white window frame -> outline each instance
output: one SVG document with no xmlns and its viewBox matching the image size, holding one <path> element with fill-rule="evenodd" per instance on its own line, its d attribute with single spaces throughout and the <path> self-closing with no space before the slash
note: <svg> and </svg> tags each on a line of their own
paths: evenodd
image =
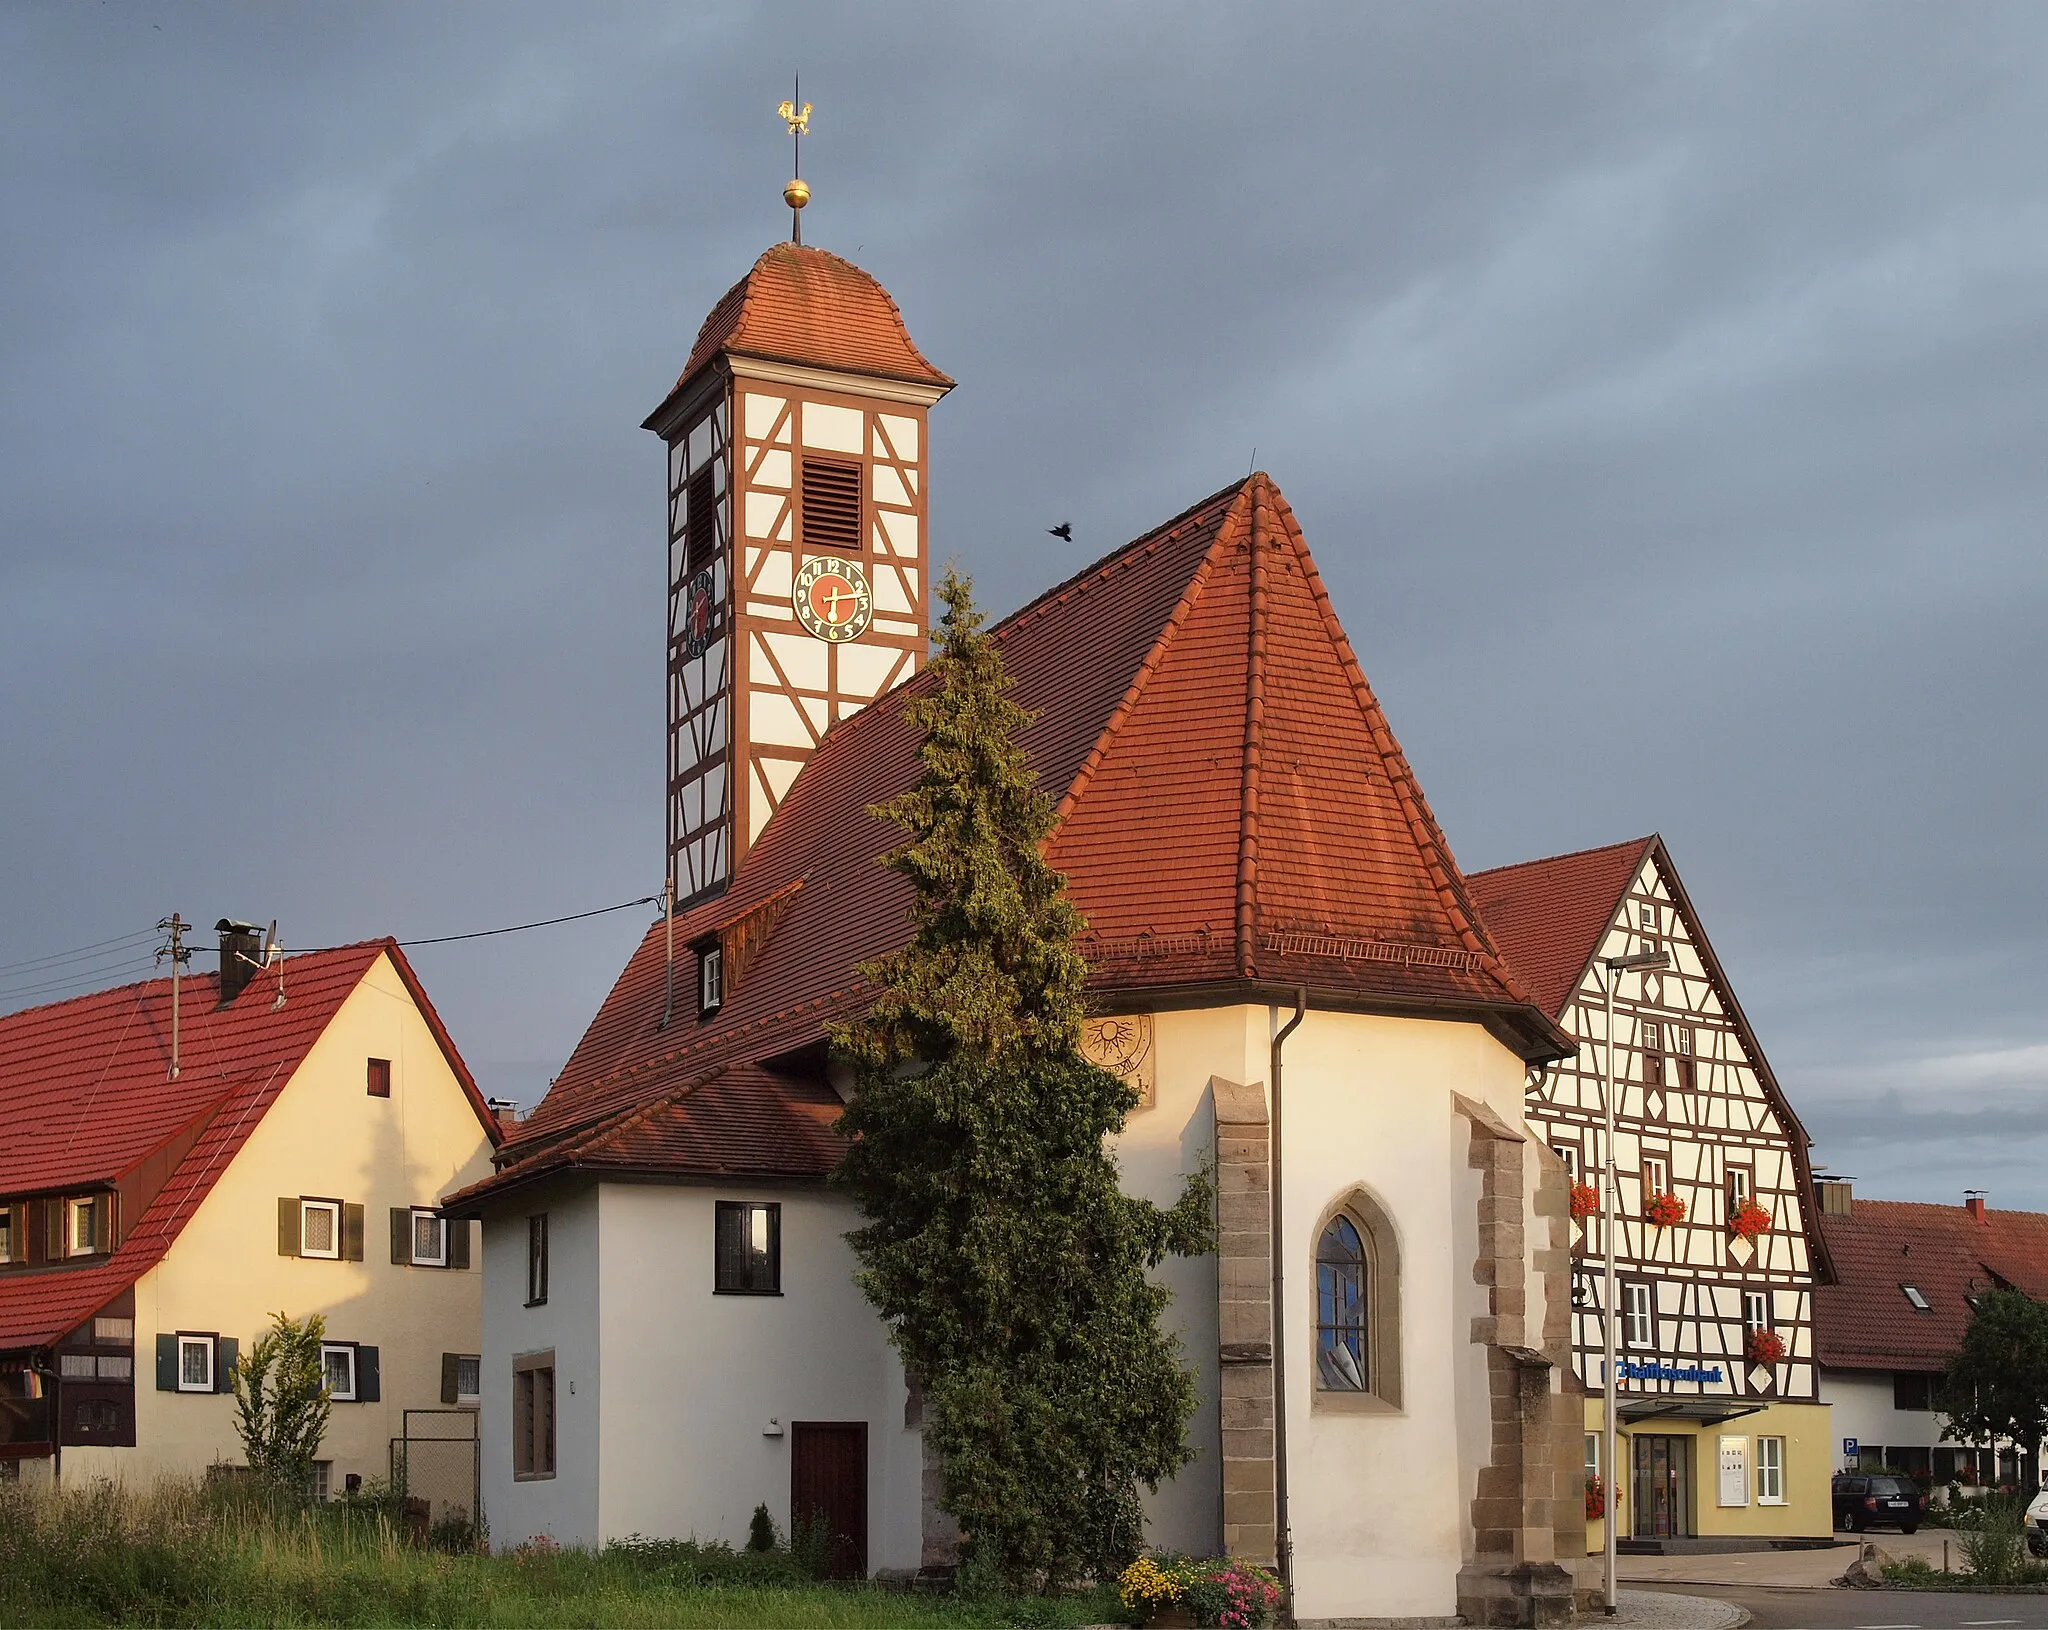
<svg viewBox="0 0 2048 1630">
<path fill-rule="evenodd" d="M 1668 1154 L 1644 1154 L 1642 1158 L 1642 1185 L 1646 1198 L 1671 1193 L 1670 1161 Z M 1662 1179 L 1653 1183 L 1651 1179 L 1653 1168 Z"/>
<path fill-rule="evenodd" d="M 450 1233 L 448 1221 L 429 1208 L 414 1207 L 410 1215 L 410 1260 L 415 1265 L 443 1267 L 448 1266 Z M 438 1254 L 429 1255 L 419 1252 L 419 1232 L 422 1221 L 429 1221 L 436 1225 L 440 1248 Z"/>
<path fill-rule="evenodd" d="M 1584 1436 L 1585 1473 L 1591 1478 L 1601 1476 L 1601 1462 L 1603 1447 L 1603 1435 L 1599 1432 L 1586 1432 Z"/>
<path fill-rule="evenodd" d="M 712 944 L 699 954 L 699 1013 L 707 1016 L 721 1009 L 724 999 L 723 976 L 723 948 L 721 944 Z"/>
<path fill-rule="evenodd" d="M 216 1338 L 211 1335 L 188 1334 L 180 1332 L 177 1337 L 177 1391 L 191 1393 L 215 1393 Z M 186 1355 L 189 1351 L 198 1351 L 204 1354 L 205 1376 L 203 1384 L 187 1380 Z"/>
<path fill-rule="evenodd" d="M 456 1388 L 458 1405 L 467 1406 L 481 1405 L 481 1355 L 457 1355 L 457 1377 Z M 462 1366 L 466 1363 L 475 1365 L 477 1383 L 475 1388 L 465 1391 L 461 1386 Z"/>
<path fill-rule="evenodd" d="M 308 1493 L 311 1499 L 324 1502 L 332 1498 L 332 1476 L 333 1462 L 330 1458 L 312 1461 L 309 1472 Z"/>
<path fill-rule="evenodd" d="M 340 1202 L 302 1197 L 300 1201 L 300 1256 L 310 1258 L 328 1260 L 342 1260 L 344 1248 L 344 1208 Z M 332 1248 L 327 1250 L 315 1250 L 308 1245 L 306 1223 L 308 1214 L 315 1210 L 325 1211 L 332 1217 Z"/>
<path fill-rule="evenodd" d="M 1910 1306 L 1916 1311 L 1931 1311 L 1931 1303 L 1923 1291 L 1917 1285 L 1903 1284 L 1901 1288 L 1902 1294 Z"/>
<path fill-rule="evenodd" d="M 64 1202 L 64 1244 L 67 1258 L 98 1253 L 97 1226 L 99 1196 L 87 1197 L 67 1197 Z M 83 1217 L 86 1227 L 81 1238 L 80 1222 Z"/>
<path fill-rule="evenodd" d="M 349 1384 L 346 1391 L 329 1387 L 329 1397 L 336 1402 L 352 1402 L 357 1400 L 359 1378 L 358 1371 L 358 1358 L 356 1347 L 349 1343 L 323 1343 L 321 1349 L 322 1375 L 324 1384 L 327 1378 L 329 1357 L 337 1355 L 344 1356 L 347 1360 Z"/>
<path fill-rule="evenodd" d="M 1745 1334 L 1759 1330 L 1773 1329 L 1771 1301 L 1769 1292 L 1746 1290 L 1742 1292 L 1742 1320 Z M 1751 1316 L 1753 1306 L 1760 1307 L 1761 1315 L 1757 1319 Z"/>
<path fill-rule="evenodd" d="M 1559 1159 L 1564 1167 L 1569 1181 L 1576 1184 L 1580 1178 L 1580 1165 L 1581 1151 L 1576 1144 L 1552 1144 L 1552 1151 Z"/>
<path fill-rule="evenodd" d="M 1787 1503 L 1784 1492 L 1784 1456 L 1785 1438 L 1781 1436 L 1760 1436 L 1755 1439 L 1757 1505 L 1781 1506 Z"/>
<path fill-rule="evenodd" d="M 1729 1211 L 1731 1216 L 1748 1201 L 1754 1198 L 1753 1174 L 1748 1168 L 1740 1166 L 1729 1166 L 1727 1170 Z"/>
<path fill-rule="evenodd" d="M 1643 1281 L 1625 1281 L 1621 1288 L 1621 1301 L 1623 1345 L 1633 1349 L 1649 1349 L 1655 1346 L 1655 1323 L 1654 1286 Z M 1638 1335 L 1638 1321 L 1642 1331 Z"/>
</svg>

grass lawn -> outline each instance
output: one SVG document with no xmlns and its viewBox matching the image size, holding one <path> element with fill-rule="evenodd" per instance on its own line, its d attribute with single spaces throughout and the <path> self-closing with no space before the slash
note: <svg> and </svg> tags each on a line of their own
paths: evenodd
<svg viewBox="0 0 2048 1630">
<path fill-rule="evenodd" d="M 1076 1626 L 1117 1616 L 1114 1595 L 970 1600 L 816 1584 L 788 1552 L 737 1553 L 724 1546 L 654 1543 L 581 1551 L 496 1556 L 452 1555 L 412 1547 L 379 1507 L 272 1510 L 188 1484 L 167 1484 L 140 1496 L 108 1485 L 54 1496 L 0 1487 L 0 1626 L 357 1626 L 885 1627 Z"/>
</svg>

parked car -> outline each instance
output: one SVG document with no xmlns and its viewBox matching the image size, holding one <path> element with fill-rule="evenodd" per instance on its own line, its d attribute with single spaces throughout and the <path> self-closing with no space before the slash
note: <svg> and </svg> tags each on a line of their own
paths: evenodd
<svg viewBox="0 0 2048 1630">
<path fill-rule="evenodd" d="M 2025 1512 L 2024 1531 L 2028 1550 L 2035 1558 L 2048 1556 L 2048 1488 L 2044 1488 L 2029 1504 Z"/>
<path fill-rule="evenodd" d="M 1832 1498 L 1835 1528 L 1855 1532 L 1874 1527 L 1895 1527 L 1907 1535 L 1916 1531 L 1924 1518 L 1928 1497 L 1908 1478 L 1884 1474 L 1844 1474 L 1833 1477 Z"/>
</svg>

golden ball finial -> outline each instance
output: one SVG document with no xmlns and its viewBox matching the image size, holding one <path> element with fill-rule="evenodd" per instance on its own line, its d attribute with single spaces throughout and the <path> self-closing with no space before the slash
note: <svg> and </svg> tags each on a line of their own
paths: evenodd
<svg viewBox="0 0 2048 1630">
<path fill-rule="evenodd" d="M 787 205 L 794 210 L 802 210 L 810 199 L 810 188 L 801 178 L 794 178 L 784 187 L 782 195 Z"/>
</svg>

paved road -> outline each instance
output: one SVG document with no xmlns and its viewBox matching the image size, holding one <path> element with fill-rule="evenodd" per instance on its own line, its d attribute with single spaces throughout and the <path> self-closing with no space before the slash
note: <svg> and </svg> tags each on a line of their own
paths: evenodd
<svg viewBox="0 0 2048 1630">
<path fill-rule="evenodd" d="M 2048 1630 L 2048 1596 L 1928 1592 L 1887 1592 L 1840 1590 L 1770 1590 L 1753 1586 L 1719 1587 L 1687 1585 L 1683 1594 L 1735 1603 L 1751 1611 L 1754 1630 L 1958 1630 L 1962 1627 L 1981 1627 L 1985 1630 Z M 1656 1587 L 1637 1580 L 1629 1588 L 1647 1591 Z"/>
</svg>

